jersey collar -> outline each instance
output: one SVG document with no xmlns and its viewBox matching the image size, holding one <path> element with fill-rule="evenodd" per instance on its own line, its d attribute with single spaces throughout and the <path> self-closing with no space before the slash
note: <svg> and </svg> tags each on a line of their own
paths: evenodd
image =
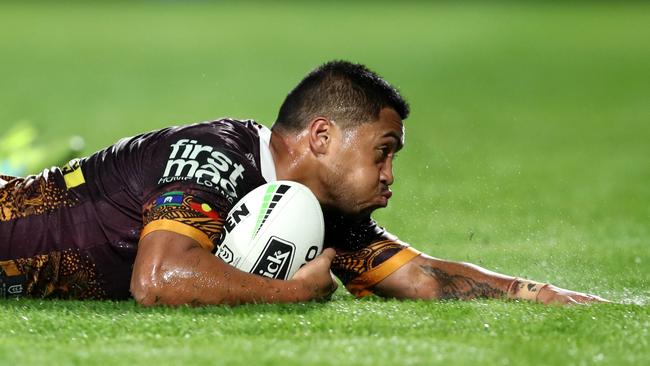
<svg viewBox="0 0 650 366">
<path fill-rule="evenodd" d="M 272 182 L 277 180 L 274 161 L 271 152 L 270 147 L 271 131 L 269 128 L 260 125 L 258 133 L 260 145 L 260 155 L 261 173 L 264 178 L 267 182 Z"/>
</svg>

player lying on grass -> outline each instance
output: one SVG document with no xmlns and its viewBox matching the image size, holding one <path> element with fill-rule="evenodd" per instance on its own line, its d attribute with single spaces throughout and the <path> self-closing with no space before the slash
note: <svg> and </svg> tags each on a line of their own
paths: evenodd
<svg viewBox="0 0 650 366">
<path fill-rule="evenodd" d="M 0 176 L 0 288 L 3 296 L 20 296 L 89 299 L 125 299 L 132 295 L 142 305 L 223 304 L 294 302 L 328 298 L 337 287 L 329 270 L 339 277 L 349 291 L 359 297 L 369 294 L 405 299 L 465 299 L 482 298 L 525 299 L 548 303 L 584 303 L 603 300 L 597 297 L 495 273 L 470 264 L 445 261 L 422 254 L 377 225 L 371 218 L 373 210 L 386 206 L 392 194 L 394 156 L 404 146 L 404 121 L 410 108 L 395 88 L 363 66 L 342 61 L 326 63 L 309 74 L 287 96 L 271 130 L 254 122 L 227 119 L 159 130 L 124 139 L 86 158 L 74 160 L 62 168 L 48 169 L 37 175 L 24 178 Z M 298 181 L 309 187 L 321 203 L 326 224 L 323 254 L 300 269 L 291 280 L 281 281 L 247 273 L 230 266 L 213 254 L 224 235 L 224 218 L 236 202 L 257 186 L 280 179 Z"/>
</svg>

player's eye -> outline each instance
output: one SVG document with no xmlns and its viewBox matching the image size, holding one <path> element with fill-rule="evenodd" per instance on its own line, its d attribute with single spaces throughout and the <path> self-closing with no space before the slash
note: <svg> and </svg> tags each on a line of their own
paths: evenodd
<svg viewBox="0 0 650 366">
<path fill-rule="evenodd" d="M 385 160 L 388 156 L 390 153 L 390 148 L 386 146 L 383 146 L 376 149 L 377 153 L 377 156 L 378 160 Z"/>
</svg>

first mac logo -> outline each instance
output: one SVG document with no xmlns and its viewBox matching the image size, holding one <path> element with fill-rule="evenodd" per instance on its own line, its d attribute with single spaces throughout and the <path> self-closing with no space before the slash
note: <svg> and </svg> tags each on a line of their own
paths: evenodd
<svg viewBox="0 0 650 366">
<path fill-rule="evenodd" d="M 252 273 L 276 279 L 286 280 L 289 269 L 295 253 L 295 246 L 289 242 L 272 236 L 269 240 L 262 254 L 254 266 L 251 272 Z"/>
<path fill-rule="evenodd" d="M 205 186 L 214 188 L 224 193 L 231 203 L 237 196 L 236 188 L 240 180 L 243 179 L 244 167 L 231 159 L 223 153 L 215 150 L 212 146 L 198 144 L 196 140 L 181 139 L 170 146 L 172 150 L 168 158 L 163 175 L 159 180 L 157 184 L 161 184 L 190 179 L 194 179 L 197 183 Z"/>
</svg>

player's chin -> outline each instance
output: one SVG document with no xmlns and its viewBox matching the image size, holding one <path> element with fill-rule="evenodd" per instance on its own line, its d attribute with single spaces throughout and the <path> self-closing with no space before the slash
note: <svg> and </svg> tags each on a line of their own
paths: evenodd
<svg viewBox="0 0 650 366">
<path fill-rule="evenodd" d="M 364 206 L 360 211 L 360 216 L 367 216 L 371 214 L 373 212 L 378 209 L 384 208 L 388 206 L 388 201 L 386 200 L 376 200 Z"/>
<path fill-rule="evenodd" d="M 385 195 L 382 195 L 375 197 L 368 205 L 373 211 L 380 208 L 384 208 L 388 206 L 389 201 L 389 197 Z"/>
<path fill-rule="evenodd" d="M 387 207 L 388 200 L 383 197 L 374 197 L 369 200 L 359 202 L 352 206 L 350 206 L 346 209 L 342 209 L 341 212 L 345 215 L 350 218 L 357 219 L 364 219 L 368 217 L 376 210 L 382 208 Z"/>
</svg>

